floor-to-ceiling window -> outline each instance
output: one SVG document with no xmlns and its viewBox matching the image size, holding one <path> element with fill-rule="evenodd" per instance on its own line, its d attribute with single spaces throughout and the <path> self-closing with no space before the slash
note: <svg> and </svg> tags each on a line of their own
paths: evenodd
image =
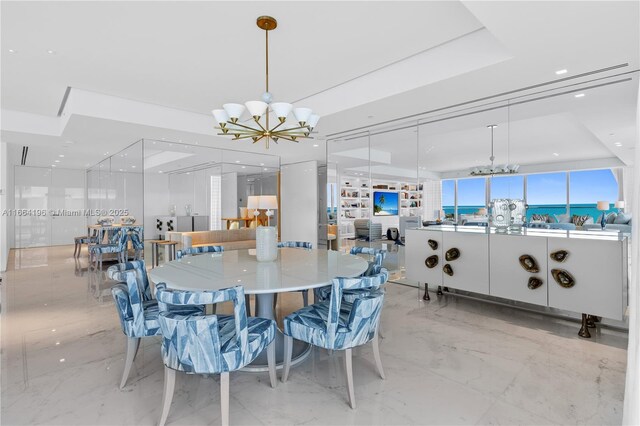
<svg viewBox="0 0 640 426">
<path fill-rule="evenodd" d="M 602 212 L 597 210 L 596 205 L 598 201 L 609 201 L 609 208 L 608 212 L 614 211 L 614 206 L 618 196 L 618 184 L 611 169 L 596 170 L 578 171 L 569 173 L 569 189 L 570 215 L 590 215 L 596 221 Z"/>
<path fill-rule="evenodd" d="M 490 199 L 524 199 L 524 175 L 510 175 L 508 176 L 494 176 L 490 178 Z"/>
<path fill-rule="evenodd" d="M 546 214 L 551 216 L 567 213 L 567 172 L 555 173 L 533 174 L 527 176 L 526 194 L 526 198 L 528 206 L 527 213 L 527 219 L 529 220 L 533 214 Z"/>
<path fill-rule="evenodd" d="M 442 208 L 447 219 L 453 219 L 455 216 L 455 194 L 456 190 L 455 187 L 456 181 L 452 179 L 448 180 L 442 180 Z"/>
<path fill-rule="evenodd" d="M 485 191 L 486 189 L 486 179 L 483 177 L 479 178 L 475 178 L 459 179 L 457 183 L 457 214 L 461 215 L 478 213 L 479 210 L 486 207 Z"/>
</svg>

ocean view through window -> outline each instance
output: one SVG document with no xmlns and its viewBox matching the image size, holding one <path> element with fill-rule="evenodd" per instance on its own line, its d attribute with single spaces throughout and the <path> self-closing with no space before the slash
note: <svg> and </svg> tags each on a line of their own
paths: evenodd
<svg viewBox="0 0 640 426">
<path fill-rule="evenodd" d="M 610 207 L 609 212 L 618 211 L 613 206 L 618 197 L 618 184 L 611 168 L 595 170 L 508 176 L 495 176 L 490 178 L 490 199 L 501 198 L 524 198 L 526 180 L 527 221 L 534 214 L 546 214 L 552 217 L 563 214 L 578 215 L 590 215 L 596 222 L 602 213 L 596 209 L 596 201 L 609 201 Z M 484 207 L 485 178 L 477 179 L 459 179 L 457 187 L 457 215 L 472 214 Z M 456 180 L 442 180 L 442 208 L 447 216 L 453 218 L 456 213 Z"/>
</svg>

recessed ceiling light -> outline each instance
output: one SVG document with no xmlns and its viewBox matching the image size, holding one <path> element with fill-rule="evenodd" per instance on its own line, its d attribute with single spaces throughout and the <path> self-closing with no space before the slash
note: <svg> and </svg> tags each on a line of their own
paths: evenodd
<svg viewBox="0 0 640 426">
<path fill-rule="evenodd" d="M 55 160 L 55 163 L 59 163 L 61 161 L 59 160 Z"/>
<path fill-rule="evenodd" d="M 136 168 L 136 166 L 134 165 L 132 165 L 131 168 Z"/>
<path fill-rule="evenodd" d="M 263 170 L 265 171 L 269 169 L 265 168 Z"/>
<path fill-rule="evenodd" d="M 238 160 L 236 160 L 235 163 L 240 163 L 240 161 Z"/>
<path fill-rule="evenodd" d="M 264 163 L 260 163 L 260 166 L 264 166 Z"/>
<path fill-rule="evenodd" d="M 246 167 L 247 166 L 242 166 L 242 169 L 245 169 Z"/>
<path fill-rule="evenodd" d="M 125 170 L 121 169 L 119 169 L 120 172 L 121 170 L 121 172 Z"/>
<path fill-rule="evenodd" d="M 574 94 L 575 98 L 580 98 L 585 96 L 585 94 L 584 93 L 580 93 L 575 95 Z"/>
<path fill-rule="evenodd" d="M 66 144 L 73 144 L 76 142 L 69 140 L 65 141 Z"/>
<path fill-rule="evenodd" d="M 47 50 L 47 53 L 51 55 L 55 55 L 56 53 L 56 51 L 52 50 Z"/>
<path fill-rule="evenodd" d="M 566 74 L 567 73 L 567 69 L 563 69 L 555 71 L 555 74 L 558 75 Z"/>
<path fill-rule="evenodd" d="M 51 167 L 56 167 L 56 165 L 54 164 L 52 164 Z"/>
<path fill-rule="evenodd" d="M 160 170 L 158 173 L 162 174 L 164 172 Z"/>
<path fill-rule="evenodd" d="M 617 142 L 613 145 L 620 147 L 622 146 L 622 143 L 621 142 Z"/>
<path fill-rule="evenodd" d="M 62 158 L 64 157 L 64 154 L 60 154 L 59 157 Z"/>
<path fill-rule="evenodd" d="M 8 51 L 10 54 L 14 54 L 18 52 L 17 51 L 13 49 L 9 49 Z"/>
<path fill-rule="evenodd" d="M 317 147 L 320 145 L 316 144 L 313 144 L 313 147 Z"/>
<path fill-rule="evenodd" d="M 559 153 L 555 152 L 554 151 L 553 156 L 557 156 L 555 157 L 559 156 Z"/>
</svg>

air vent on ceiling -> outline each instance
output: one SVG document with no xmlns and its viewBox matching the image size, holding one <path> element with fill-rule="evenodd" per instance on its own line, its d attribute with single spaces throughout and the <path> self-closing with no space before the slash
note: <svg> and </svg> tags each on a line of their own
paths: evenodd
<svg viewBox="0 0 640 426">
<path fill-rule="evenodd" d="M 27 146 L 23 146 L 22 153 L 21 164 L 22 166 L 26 165 L 26 163 L 29 147 Z"/>
</svg>

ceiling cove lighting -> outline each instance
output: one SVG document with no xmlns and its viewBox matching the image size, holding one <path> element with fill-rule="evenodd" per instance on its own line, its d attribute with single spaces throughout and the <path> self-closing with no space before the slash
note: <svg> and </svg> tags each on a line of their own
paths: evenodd
<svg viewBox="0 0 640 426">
<path fill-rule="evenodd" d="M 479 176 L 511 174 L 516 174 L 520 166 L 516 164 L 511 165 L 507 164 L 501 166 L 495 167 L 494 164 L 495 157 L 494 154 L 494 131 L 497 126 L 498 125 L 492 124 L 487 126 L 491 132 L 491 154 L 489 158 L 491 163 L 489 166 L 475 167 L 471 170 L 470 175 L 473 176 Z"/>
<path fill-rule="evenodd" d="M 218 124 L 217 129 L 222 130 L 218 135 L 233 136 L 232 140 L 252 139 L 254 144 L 261 140 L 265 140 L 267 150 L 271 141 L 278 143 L 279 139 L 295 142 L 303 138 L 310 138 L 310 134 L 317 124 L 320 117 L 312 112 L 311 108 L 295 107 L 291 103 L 279 102 L 272 102 L 272 95 L 269 91 L 269 51 L 268 34 L 278 26 L 275 18 L 268 16 L 259 16 L 256 22 L 258 27 L 265 31 L 266 38 L 265 73 L 265 82 L 266 89 L 262 96 L 262 100 L 247 101 L 243 104 L 233 103 L 224 104 L 222 109 L 215 109 L 211 111 Z M 245 110 L 249 112 L 250 118 L 243 120 Z M 288 121 L 289 116 L 295 117 Z"/>
</svg>

